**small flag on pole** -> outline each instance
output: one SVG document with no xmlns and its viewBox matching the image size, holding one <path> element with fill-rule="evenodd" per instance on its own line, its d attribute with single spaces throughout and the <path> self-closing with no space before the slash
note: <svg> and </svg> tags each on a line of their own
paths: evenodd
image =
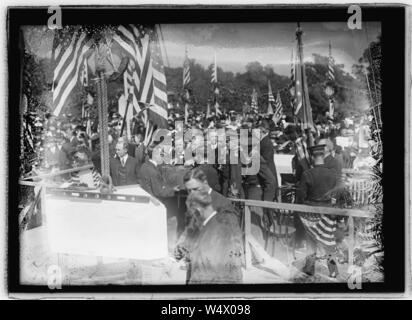
<svg viewBox="0 0 412 320">
<path fill-rule="evenodd" d="M 272 105 L 275 101 L 275 99 L 272 92 L 270 81 L 268 79 L 268 107 L 267 114 L 273 114 L 273 110 Z"/>
<path fill-rule="evenodd" d="M 329 41 L 329 49 L 328 66 L 328 78 L 330 81 L 334 81 L 335 80 L 334 71 L 333 64 L 334 66 L 334 61 L 332 55 L 331 47 L 331 43 Z"/>
<path fill-rule="evenodd" d="M 258 113 L 258 96 L 257 92 L 254 87 L 253 90 L 251 97 L 251 107 L 253 111 L 253 112 Z"/>
<path fill-rule="evenodd" d="M 278 90 L 275 106 L 275 112 L 272 119 L 273 119 L 274 122 L 277 123 L 281 117 L 283 112 L 283 107 L 279 91 Z"/>
<path fill-rule="evenodd" d="M 303 129 L 309 129 L 314 130 L 314 125 L 313 121 L 311 104 L 310 103 L 308 86 L 306 76 L 305 65 L 303 57 L 303 49 L 302 36 L 303 32 L 298 22 L 298 27 L 296 32 L 297 48 L 297 53 L 295 66 L 295 70 L 294 77 L 295 75 L 294 90 L 295 109 L 294 113 L 296 117 L 301 123 Z"/>
<path fill-rule="evenodd" d="M 212 72 L 211 83 L 217 83 L 218 79 L 217 81 L 217 66 L 216 57 L 216 53 L 215 51 L 214 58 L 214 62 Z"/>
</svg>

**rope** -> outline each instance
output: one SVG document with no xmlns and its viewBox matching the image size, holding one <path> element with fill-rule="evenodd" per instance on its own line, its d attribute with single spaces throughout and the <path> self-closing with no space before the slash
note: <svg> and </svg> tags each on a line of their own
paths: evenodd
<svg viewBox="0 0 412 320">
<path fill-rule="evenodd" d="M 107 108 L 108 104 L 107 97 L 107 91 L 106 80 L 103 74 L 101 72 L 98 83 L 97 81 L 98 105 L 99 122 L 100 132 L 100 140 L 101 164 L 102 176 L 109 176 L 110 173 L 108 137 L 108 119 Z"/>
</svg>

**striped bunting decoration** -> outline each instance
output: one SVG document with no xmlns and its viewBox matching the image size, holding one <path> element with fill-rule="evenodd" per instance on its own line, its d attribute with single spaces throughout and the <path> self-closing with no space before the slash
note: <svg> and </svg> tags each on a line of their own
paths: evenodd
<svg viewBox="0 0 412 320">
<path fill-rule="evenodd" d="M 254 87 L 253 90 L 251 97 L 251 107 L 253 111 L 253 112 L 258 113 L 258 94 Z"/>
<path fill-rule="evenodd" d="M 218 80 L 217 79 L 217 67 L 216 56 L 216 52 L 214 55 L 214 62 L 213 66 L 211 79 L 211 83 L 215 83 L 216 84 Z"/>
<path fill-rule="evenodd" d="M 74 185 L 85 184 L 91 188 L 99 188 L 101 184 L 101 176 L 99 172 L 94 168 L 89 168 L 89 169 L 81 171 L 82 172 L 73 172 L 69 181 L 71 183 L 76 184 Z"/>
<path fill-rule="evenodd" d="M 70 94 L 72 93 L 78 81 L 82 80 L 80 68 L 84 66 L 85 60 L 92 46 L 93 42 L 90 36 L 79 27 L 66 27 L 62 29 L 55 31 L 52 56 L 52 62 L 54 67 L 53 82 L 53 114 L 57 116 L 60 114 L 63 108 L 69 101 Z"/>
</svg>

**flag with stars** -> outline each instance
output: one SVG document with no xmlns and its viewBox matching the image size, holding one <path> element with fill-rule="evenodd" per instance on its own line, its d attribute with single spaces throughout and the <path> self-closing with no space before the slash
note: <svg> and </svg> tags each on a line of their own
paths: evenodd
<svg viewBox="0 0 412 320">
<path fill-rule="evenodd" d="M 299 120 L 304 130 L 305 129 L 314 129 L 314 126 L 308 88 L 306 76 L 305 67 L 303 56 L 302 31 L 299 25 L 296 32 L 297 44 L 297 52 L 294 76 L 295 74 L 295 86 L 294 95 L 295 111 L 295 115 Z"/>
<path fill-rule="evenodd" d="M 55 31 L 52 54 L 52 64 L 54 68 L 53 77 L 53 114 L 58 116 L 64 108 L 69 102 L 77 83 L 84 86 L 82 74 L 85 62 L 91 51 L 93 41 L 88 33 L 80 27 L 76 26 L 69 26 Z"/>
<path fill-rule="evenodd" d="M 184 97 L 183 97 L 185 104 L 185 123 L 187 123 L 189 114 L 189 112 L 190 92 L 190 62 L 188 56 L 187 48 L 186 47 L 185 54 L 185 59 L 183 65 L 183 83 Z"/>
<path fill-rule="evenodd" d="M 328 77 L 329 81 L 333 81 L 335 80 L 334 71 L 333 64 L 334 66 L 334 61 L 332 55 L 331 43 L 329 41 L 329 49 L 328 66 Z"/>
<path fill-rule="evenodd" d="M 258 94 L 255 88 L 253 88 L 253 91 L 251 95 L 251 108 L 254 113 L 258 113 Z"/>
<path fill-rule="evenodd" d="M 217 74 L 217 69 L 216 52 L 214 55 L 214 62 L 212 70 L 211 81 L 213 93 L 213 100 L 215 108 L 215 114 L 218 116 L 222 114 L 221 110 L 220 109 L 218 101 L 219 93 L 218 81 Z"/>
<path fill-rule="evenodd" d="M 272 92 L 270 81 L 268 79 L 268 107 L 267 114 L 273 114 L 273 109 L 272 104 L 275 103 L 275 99 Z"/>
</svg>

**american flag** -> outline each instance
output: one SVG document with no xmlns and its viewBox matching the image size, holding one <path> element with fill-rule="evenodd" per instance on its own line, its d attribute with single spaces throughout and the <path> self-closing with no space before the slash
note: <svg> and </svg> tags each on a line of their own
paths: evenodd
<svg viewBox="0 0 412 320">
<path fill-rule="evenodd" d="M 280 94 L 278 90 L 275 106 L 275 110 L 274 117 L 278 118 L 278 120 L 281 116 L 283 112 L 283 107 Z"/>
<path fill-rule="evenodd" d="M 310 236 L 317 240 L 317 242 L 321 244 L 325 247 L 331 249 L 336 248 L 335 231 L 336 233 L 337 224 L 336 217 L 327 215 L 309 214 L 302 214 L 300 217 L 303 224 L 306 230 Z"/>
<path fill-rule="evenodd" d="M 88 85 L 88 66 L 87 59 L 84 59 L 83 64 L 81 75 L 81 81 L 84 87 L 87 87 Z"/>
<path fill-rule="evenodd" d="M 273 114 L 273 110 L 272 105 L 275 101 L 275 99 L 272 92 L 270 81 L 268 79 L 268 107 L 267 114 Z"/>
<path fill-rule="evenodd" d="M 253 111 L 253 112 L 258 113 L 258 96 L 257 92 L 254 87 L 253 90 L 251 97 L 251 107 Z"/>
<path fill-rule="evenodd" d="M 216 52 L 214 55 L 214 62 L 212 72 L 211 81 L 212 85 L 213 83 L 216 84 L 218 80 L 217 77 L 217 67 L 216 56 Z"/>
<path fill-rule="evenodd" d="M 216 115 L 219 115 L 223 113 L 220 110 L 218 100 L 219 91 L 217 74 L 217 70 L 216 53 L 214 55 L 214 61 L 211 78 L 212 87 L 213 91 L 214 101 L 215 111 Z"/>
<path fill-rule="evenodd" d="M 334 66 L 334 61 L 332 55 L 331 43 L 329 41 L 329 49 L 328 66 L 328 78 L 330 81 L 334 81 L 335 80 L 334 71 L 333 64 Z"/>
<path fill-rule="evenodd" d="M 52 62 L 54 67 L 53 84 L 53 114 L 57 116 L 60 114 L 63 108 L 69 101 L 70 96 L 75 88 L 78 81 L 81 82 L 82 80 L 80 69 L 84 64 L 86 59 L 93 44 L 93 41 L 89 35 L 79 27 L 67 27 L 56 31 L 54 39 L 52 57 Z"/>
<path fill-rule="evenodd" d="M 296 90 L 295 83 L 295 66 L 294 53 L 292 48 L 291 60 L 290 71 L 291 75 L 290 76 L 291 81 L 290 85 L 290 89 Z M 291 104 L 293 109 L 295 105 L 295 99 L 294 95 L 292 95 L 291 100 Z"/>
<path fill-rule="evenodd" d="M 303 129 L 314 129 L 313 117 L 312 116 L 312 111 L 309 98 L 309 93 L 307 83 L 304 60 L 303 59 L 303 51 L 302 36 L 303 32 L 299 25 L 296 32 L 297 44 L 297 54 L 296 59 L 294 77 L 295 75 L 295 88 L 294 93 L 295 111 L 295 115 L 300 121 L 302 125 Z"/>
<path fill-rule="evenodd" d="M 185 57 L 185 58 L 183 66 L 183 87 L 186 88 L 189 86 L 191 78 L 190 77 L 190 61 L 189 61 L 187 49 L 186 48 Z"/>
<path fill-rule="evenodd" d="M 189 61 L 187 49 L 186 48 L 185 55 L 185 59 L 183 65 L 183 87 L 185 94 L 184 98 L 185 102 L 185 123 L 187 123 L 188 119 L 189 112 L 188 112 L 190 96 L 189 86 L 190 84 L 190 61 Z"/>
<path fill-rule="evenodd" d="M 143 110 L 147 110 L 149 120 L 155 125 L 159 127 L 166 127 L 167 121 L 167 104 L 166 81 L 159 43 L 156 31 L 153 26 L 133 25 L 121 25 L 116 30 L 113 40 L 121 46 L 130 59 L 124 75 L 124 81 L 125 93 L 133 102 L 133 106 L 136 114 Z"/>
</svg>

